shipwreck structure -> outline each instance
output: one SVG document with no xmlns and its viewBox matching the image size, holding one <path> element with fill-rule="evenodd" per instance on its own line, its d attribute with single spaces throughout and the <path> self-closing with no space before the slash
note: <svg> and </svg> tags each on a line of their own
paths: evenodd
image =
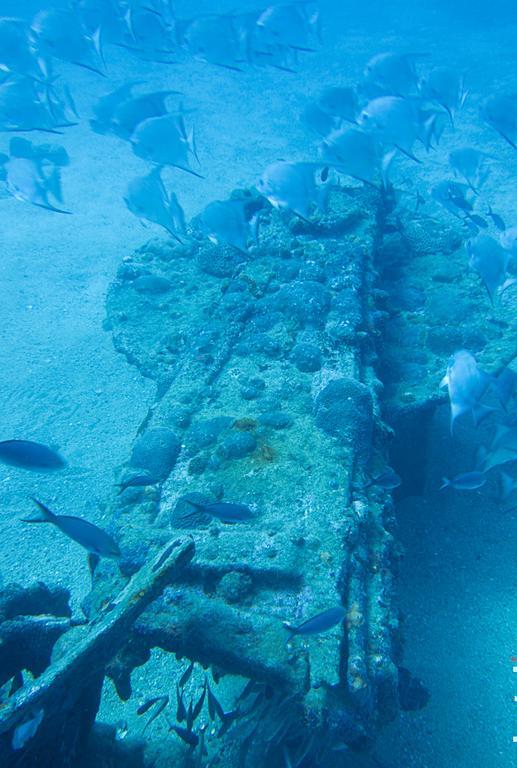
<svg viewBox="0 0 517 768">
<path fill-rule="evenodd" d="M 307 222 L 285 211 L 262 210 L 259 242 L 245 254 L 230 246 L 212 244 L 192 227 L 192 238 L 184 244 L 156 239 L 125 259 L 107 298 L 107 323 L 117 349 L 146 376 L 156 381 L 156 397 L 136 436 L 131 454 L 120 472 L 109 505 L 122 556 L 119 564 L 100 562 L 85 606 L 86 626 L 69 627 L 70 617 L 61 619 L 61 652 L 42 674 L 0 703 L 0 752 L 2 764 L 72 766 L 95 719 L 104 675 L 111 677 L 121 698 L 131 697 L 131 673 L 157 647 L 209 669 L 220 686 L 249 686 L 220 717 L 218 728 L 209 728 L 201 713 L 189 726 L 183 757 L 185 766 L 338 766 L 344 750 L 367 751 L 379 727 L 397 716 L 400 706 L 402 643 L 393 582 L 398 552 L 391 492 L 367 481 L 394 459 L 405 466 L 405 481 L 418 490 L 418 469 L 425 453 L 425 424 L 440 401 L 436 376 L 451 348 L 439 313 L 442 290 L 483 296 L 481 287 L 460 268 L 462 235 L 459 227 L 438 227 L 413 214 L 389 227 L 390 203 L 373 189 L 334 188 L 326 211 Z M 284 622 L 295 624 L 336 605 L 345 608 L 345 620 L 320 636 L 288 638 Z M 254 510 L 254 519 L 228 526 L 194 509 L 190 502 L 241 502 Z M 13 754 L 13 732 L 42 713 L 42 721 L 27 745 Z M 415 259 L 433 295 L 434 315 L 424 290 L 413 284 Z M 507 330 L 500 326 L 481 348 L 500 343 Z M 412 446 L 413 470 L 401 441 Z M 441 270 L 436 267 L 437 252 L 448 257 Z"/>
</svg>

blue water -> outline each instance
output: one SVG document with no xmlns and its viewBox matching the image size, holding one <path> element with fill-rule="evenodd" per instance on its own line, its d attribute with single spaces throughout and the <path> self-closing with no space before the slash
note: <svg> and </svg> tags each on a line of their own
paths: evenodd
<svg viewBox="0 0 517 768">
<path fill-rule="evenodd" d="M 101 24 L 101 58 L 77 8 L 61 3 L 3 1 L 1 16 L 18 17 L 33 71 L 0 53 L 1 281 L 2 440 L 28 440 L 48 447 L 67 461 L 58 471 L 0 455 L 0 534 L 0 759 L 2 765 L 355 766 L 434 768 L 517 765 L 514 753 L 515 557 L 517 478 L 516 398 L 517 154 L 517 12 L 511 3 L 318 3 L 276 7 L 254 2 L 136 3 L 117 12 L 120 39 Z M 70 660 L 108 615 L 130 578 L 141 578 L 135 602 L 146 600 L 153 560 L 172 539 L 197 548 L 188 569 L 158 586 L 144 618 L 133 617 L 75 671 Z M 21 523 L 35 513 L 32 496 L 57 514 L 83 518 L 115 539 L 122 555 L 79 527 Z M 99 129 L 99 99 L 132 82 L 116 108 L 138 95 L 174 90 L 123 117 L 115 107 Z M 42 28 L 58 9 L 66 9 L 65 41 L 77 36 L 71 52 L 56 58 Z M 468 349 L 473 367 L 450 389 L 451 355 Z M 345 116 L 324 106 L 333 86 L 353 105 Z M 454 168 L 448 155 L 465 147 L 474 149 L 474 166 Z M 58 654 L 69 661 L 65 687 L 52 679 Z M 141 124 L 154 117 L 170 120 L 152 131 Z M 50 693 L 37 693 L 34 680 L 43 673 Z M 160 30 L 159 43 L 149 43 L 149 29 Z M 429 91 L 434 71 L 442 90 Z M 301 630 L 289 640 L 283 624 Z M 443 476 L 457 485 L 440 491 Z M 451 404 L 459 411 L 451 433 Z M 488 406 L 479 426 L 472 416 Z M 391 65 L 373 58 L 392 53 Z M 68 60 L 78 57 L 99 73 Z M 449 367 L 449 388 L 439 386 Z"/>
</svg>

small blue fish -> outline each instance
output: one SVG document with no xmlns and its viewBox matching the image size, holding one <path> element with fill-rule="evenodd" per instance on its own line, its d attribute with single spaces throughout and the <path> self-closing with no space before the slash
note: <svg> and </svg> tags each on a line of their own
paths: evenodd
<svg viewBox="0 0 517 768">
<path fill-rule="evenodd" d="M 473 209 L 473 204 L 467 195 L 472 195 L 472 191 L 469 186 L 452 180 L 443 180 L 432 187 L 431 194 L 433 198 L 452 214 L 459 217 L 466 213 L 470 213 Z"/>
<path fill-rule="evenodd" d="M 120 557 L 120 549 L 112 537 L 103 530 L 84 519 L 72 516 L 56 515 L 37 499 L 32 498 L 39 511 L 36 517 L 22 519 L 22 522 L 31 523 L 52 523 L 70 538 L 78 543 L 90 553 L 98 557 L 116 558 Z"/>
<path fill-rule="evenodd" d="M 367 488 L 373 485 L 380 487 L 386 490 L 392 490 L 400 486 L 402 481 L 400 477 L 391 467 L 387 467 L 383 472 L 378 475 L 371 477 L 367 484 L 362 487 Z"/>
<path fill-rule="evenodd" d="M 24 440 L 9 440 L 0 442 L 0 461 L 9 465 L 30 470 L 48 472 L 63 469 L 66 465 L 65 460 L 54 450 L 42 444 L 36 442 Z"/>
<path fill-rule="evenodd" d="M 501 232 L 505 232 L 506 228 L 506 225 L 504 221 L 501 216 L 492 210 L 491 206 L 489 206 L 486 216 L 490 217 L 495 227 Z"/>
<path fill-rule="evenodd" d="M 483 472 L 477 471 L 470 471 L 472 472 L 460 473 L 452 478 L 442 477 L 442 484 L 440 490 L 450 487 L 459 490 L 475 490 L 484 486 L 486 482 L 486 478 Z"/>
<path fill-rule="evenodd" d="M 289 639 L 295 635 L 309 635 L 322 633 L 332 628 L 341 622 L 346 617 L 346 609 L 340 605 L 326 610 L 308 619 L 296 627 L 286 622 L 283 624 L 290 634 Z"/>
<path fill-rule="evenodd" d="M 202 512 L 218 519 L 222 522 L 228 524 L 233 524 L 246 521 L 254 518 L 255 516 L 252 510 L 245 505 L 236 503 L 222 502 L 208 502 L 206 503 L 193 501 L 189 499 L 185 499 L 188 503 Z"/>
</svg>

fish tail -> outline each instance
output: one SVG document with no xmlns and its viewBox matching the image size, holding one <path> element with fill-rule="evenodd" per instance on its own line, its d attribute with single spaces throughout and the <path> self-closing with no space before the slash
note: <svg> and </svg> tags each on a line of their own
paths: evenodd
<svg viewBox="0 0 517 768">
<path fill-rule="evenodd" d="M 289 634 L 289 635 L 286 642 L 289 642 L 296 633 L 296 627 L 286 621 L 282 623 L 284 628 Z"/>
<path fill-rule="evenodd" d="M 21 521 L 31 523 L 41 523 L 54 522 L 56 517 L 52 511 L 34 497 L 30 497 L 39 510 L 36 515 L 30 518 L 23 518 Z"/>
<path fill-rule="evenodd" d="M 449 478 L 445 477 L 442 477 L 442 484 L 439 489 L 440 491 L 451 485 Z"/>
</svg>

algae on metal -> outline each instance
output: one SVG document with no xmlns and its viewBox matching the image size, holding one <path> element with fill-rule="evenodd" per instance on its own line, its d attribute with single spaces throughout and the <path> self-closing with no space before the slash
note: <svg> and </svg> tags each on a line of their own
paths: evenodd
<svg viewBox="0 0 517 768">
<path fill-rule="evenodd" d="M 190 243 L 181 246 L 153 240 L 124 262 L 108 295 L 108 320 L 116 347 L 147 376 L 157 381 L 157 398 L 140 429 L 131 458 L 121 470 L 121 479 L 148 472 L 154 482 L 146 487 L 128 487 L 112 499 L 111 506 L 123 554 L 122 570 L 128 575 L 170 534 L 190 528 L 196 542 L 196 557 L 177 586 L 141 616 L 133 631 L 141 643 L 175 652 L 227 672 L 262 680 L 297 696 L 311 730 L 330 746 L 343 740 L 343 722 L 349 743 L 366 741 L 380 722 L 393 718 L 397 710 L 397 674 L 393 644 L 397 629 L 391 574 L 392 559 L 391 508 L 386 494 L 359 492 L 371 459 L 382 460 L 387 432 L 380 418 L 371 317 L 378 212 L 382 202 L 374 190 L 335 189 L 331 193 L 327 212 L 306 223 L 288 213 L 271 210 L 262 215 L 259 243 L 246 255 L 224 245 L 214 245 L 193 231 Z M 246 503 L 257 513 L 254 519 L 232 527 L 186 514 L 184 496 Z M 338 603 L 347 607 L 345 623 L 307 642 L 296 639 L 287 645 L 283 621 L 296 622 Z M 92 615 L 118 580 L 100 568 L 88 605 Z M 136 283 L 142 274 L 166 279 L 154 282 Z"/>
</svg>

